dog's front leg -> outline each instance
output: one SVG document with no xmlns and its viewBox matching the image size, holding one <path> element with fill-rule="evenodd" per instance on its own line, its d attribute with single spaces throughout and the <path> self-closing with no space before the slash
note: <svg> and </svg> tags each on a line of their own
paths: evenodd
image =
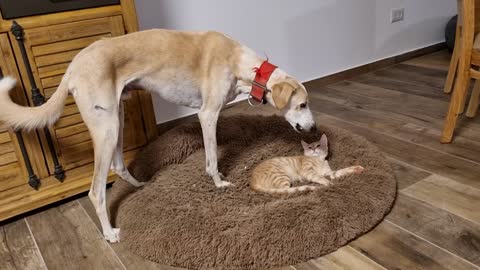
<svg viewBox="0 0 480 270">
<path fill-rule="evenodd" d="M 216 129 L 217 125 L 217 121 L 219 116 L 220 110 L 213 111 L 202 109 L 198 114 L 202 129 L 205 150 L 206 158 L 206 171 L 210 177 L 211 176 L 214 181 L 216 187 L 224 187 L 232 185 L 231 183 L 222 180 L 223 176 L 218 170 L 217 151 Z"/>
</svg>

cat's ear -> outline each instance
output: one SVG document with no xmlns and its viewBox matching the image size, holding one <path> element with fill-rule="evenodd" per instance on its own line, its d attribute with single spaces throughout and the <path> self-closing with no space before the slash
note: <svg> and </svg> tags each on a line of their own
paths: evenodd
<svg viewBox="0 0 480 270">
<path fill-rule="evenodd" d="M 308 149 L 309 145 L 309 143 L 308 145 L 305 141 L 301 140 L 302 147 L 305 149 Z"/>
<path fill-rule="evenodd" d="M 320 147 L 323 151 L 328 152 L 328 140 L 326 135 L 324 133 L 321 137 L 320 142 Z"/>
</svg>

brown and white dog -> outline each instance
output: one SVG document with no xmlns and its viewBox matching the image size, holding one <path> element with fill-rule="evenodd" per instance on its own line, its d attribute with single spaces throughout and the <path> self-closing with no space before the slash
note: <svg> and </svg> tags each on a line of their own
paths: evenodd
<svg viewBox="0 0 480 270">
<path fill-rule="evenodd" d="M 216 130 L 217 120 L 222 107 L 241 93 L 249 93 L 256 73 L 253 68 L 258 68 L 263 62 L 252 50 L 218 32 L 182 32 L 166 30 L 149 30 L 98 41 L 83 49 L 71 62 L 57 90 L 45 104 L 32 108 L 19 106 L 11 101 L 8 91 L 15 86 L 16 81 L 8 76 L 0 81 L 0 120 L 16 128 L 33 129 L 50 125 L 57 121 L 61 113 L 68 94 L 73 96 L 94 143 L 95 161 L 94 173 L 89 195 L 99 217 L 105 238 L 111 242 L 119 242 L 119 229 L 111 227 L 106 208 L 106 180 L 110 168 L 123 179 L 135 186 L 142 186 L 127 170 L 123 160 L 122 153 L 123 109 L 120 99 L 132 87 L 144 89 L 156 93 L 169 102 L 200 109 L 198 114 L 202 129 L 206 155 L 206 170 L 218 188 L 229 186 L 229 182 L 223 181 L 217 166 L 217 153 Z M 264 97 L 269 104 L 282 111 L 287 121 L 298 131 L 309 131 L 316 126 L 308 105 L 308 98 L 305 86 L 277 67 L 271 75 L 266 85 L 267 91 Z"/>
</svg>

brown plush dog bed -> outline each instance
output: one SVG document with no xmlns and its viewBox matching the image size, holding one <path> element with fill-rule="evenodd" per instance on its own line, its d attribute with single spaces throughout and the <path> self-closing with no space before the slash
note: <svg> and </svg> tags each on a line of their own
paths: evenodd
<svg viewBox="0 0 480 270">
<path fill-rule="evenodd" d="M 235 187 L 218 190 L 205 172 L 205 164 L 200 124 L 193 123 L 180 126 L 161 136 L 139 154 L 129 168 L 137 179 L 150 182 L 141 189 L 133 189 L 125 181 L 117 181 L 112 189 L 110 211 L 121 231 L 121 243 L 137 254 L 158 263 L 187 268 L 250 269 L 266 268 L 297 263 L 321 256 L 335 250 L 371 229 L 389 212 L 396 194 L 396 184 L 392 170 L 382 154 L 365 139 L 341 129 L 325 127 L 320 124 L 316 134 L 297 134 L 284 119 L 274 116 L 234 116 L 220 119 L 218 125 L 219 169 Z M 333 186 L 310 192 L 283 196 L 272 196 L 251 191 L 248 184 L 252 169 L 264 159 L 301 154 L 301 139 L 311 142 L 320 138 L 323 133 L 327 134 L 330 146 L 330 164 L 333 170 L 353 165 L 361 165 L 366 168 L 363 173 L 338 180 Z"/>
</svg>

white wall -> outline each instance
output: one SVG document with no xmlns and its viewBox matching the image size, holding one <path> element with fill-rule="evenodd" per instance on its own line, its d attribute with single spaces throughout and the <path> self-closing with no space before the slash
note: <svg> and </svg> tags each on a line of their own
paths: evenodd
<svg viewBox="0 0 480 270">
<path fill-rule="evenodd" d="M 307 81 L 354 67 L 444 41 L 443 29 L 448 19 L 456 13 L 456 1 L 452 0 L 235 0 L 135 0 L 141 29 L 162 28 L 185 30 L 214 30 L 223 32 L 255 50 L 260 54 L 267 53 L 271 61 L 302 81 Z M 154 96 L 156 116 L 159 123 L 194 113 L 194 110 L 169 104 Z M 405 7 L 405 21 L 390 25 L 390 9 L 398 7 Z"/>
</svg>

